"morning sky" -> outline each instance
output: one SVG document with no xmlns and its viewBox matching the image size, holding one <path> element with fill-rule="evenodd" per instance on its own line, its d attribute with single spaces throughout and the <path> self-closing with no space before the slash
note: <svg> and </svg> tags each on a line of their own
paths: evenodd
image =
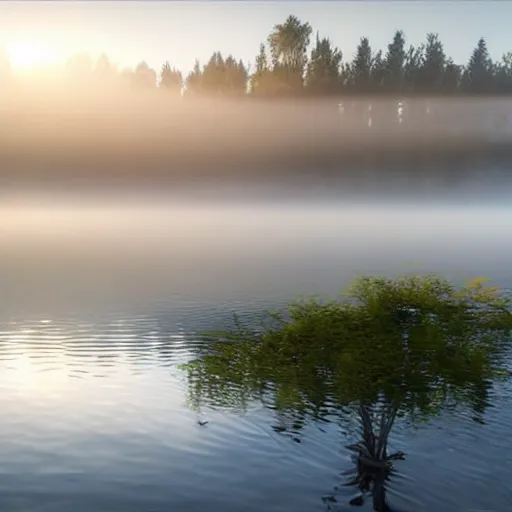
<svg viewBox="0 0 512 512">
<path fill-rule="evenodd" d="M 167 60 L 187 74 L 198 57 L 203 63 L 215 49 L 253 63 L 260 43 L 265 40 L 273 25 L 283 21 L 290 13 L 310 22 L 315 32 L 329 37 L 341 49 L 347 58 L 351 58 L 361 36 L 369 36 L 373 49 L 384 49 L 396 29 L 404 29 L 409 43 L 419 44 L 428 31 L 438 32 L 445 45 L 446 52 L 458 63 L 466 63 L 479 37 L 486 36 L 492 58 L 500 58 L 505 51 L 512 50 L 512 32 L 509 27 L 512 16 L 512 2 L 388 1 L 373 2 L 360 0 L 355 2 L 307 2 L 233 1 L 173 2 L 169 1 L 151 2 L 96 1 L 84 2 L 67 1 L 55 2 L 0 2 L 0 44 L 8 48 L 26 44 L 50 50 L 56 59 L 63 62 L 72 54 L 87 51 L 95 60 L 102 51 L 121 68 L 132 67 L 144 59 L 152 68 L 160 69 L 162 63 Z"/>
</svg>

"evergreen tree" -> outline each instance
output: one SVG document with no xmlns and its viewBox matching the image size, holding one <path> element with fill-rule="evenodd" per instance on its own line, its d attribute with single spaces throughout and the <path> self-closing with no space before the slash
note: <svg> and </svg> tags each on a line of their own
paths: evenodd
<svg viewBox="0 0 512 512">
<path fill-rule="evenodd" d="M 459 90 L 461 80 L 462 70 L 461 66 L 455 64 L 452 59 L 449 58 L 446 62 L 443 77 L 443 84 L 442 89 L 443 93 L 448 94 L 453 94 L 458 92 Z"/>
<path fill-rule="evenodd" d="M 403 90 L 404 74 L 404 68 L 406 59 L 405 42 L 404 32 L 400 31 L 396 31 L 393 38 L 392 42 L 388 45 L 385 59 L 387 72 L 384 80 L 384 84 L 387 91 L 393 93 L 398 93 Z"/>
<path fill-rule="evenodd" d="M 375 92 L 382 92 L 384 88 L 385 84 L 385 80 L 387 75 L 386 63 L 382 56 L 382 52 L 380 49 L 374 56 L 372 60 L 372 67 L 371 74 L 372 78 L 373 88 Z"/>
<path fill-rule="evenodd" d="M 248 71 L 242 61 L 238 61 L 230 54 L 225 60 L 220 52 L 214 52 L 206 65 L 201 69 L 199 62 L 197 60 L 193 70 L 186 79 L 187 93 L 198 93 L 210 95 L 223 95 L 228 96 L 245 94 L 247 90 Z"/>
<path fill-rule="evenodd" d="M 439 39 L 438 34 L 428 33 L 426 39 L 426 43 L 424 47 L 424 56 L 421 64 L 420 77 L 420 90 L 427 94 L 435 94 L 441 91 L 443 88 L 444 75 L 446 62 L 446 57 L 442 43 Z"/>
<path fill-rule="evenodd" d="M 372 52 L 368 37 L 362 37 L 357 48 L 355 57 L 351 67 L 351 84 L 353 91 L 357 94 L 363 94 L 371 92 L 372 62 Z"/>
<path fill-rule="evenodd" d="M 472 94 L 484 94 L 492 92 L 493 72 L 493 64 L 488 51 L 486 42 L 484 38 L 480 38 L 477 45 L 472 54 L 463 77 L 463 88 L 465 92 Z"/>
<path fill-rule="evenodd" d="M 494 73 L 495 81 L 494 91 L 498 94 L 512 94 L 512 52 L 508 52 L 503 55 L 501 61 L 495 65 Z"/>
<path fill-rule="evenodd" d="M 224 60 L 220 52 L 214 52 L 207 63 L 203 68 L 202 75 L 202 82 L 203 92 L 210 94 L 218 94 L 223 92 L 226 78 L 226 69 Z"/>
<path fill-rule="evenodd" d="M 417 48 L 411 45 L 406 54 L 404 68 L 404 85 L 403 90 L 408 93 L 415 93 L 418 91 L 421 77 L 421 71 L 424 59 L 424 45 L 421 45 Z"/>
<path fill-rule="evenodd" d="M 178 70 L 170 65 L 168 61 L 162 66 L 161 74 L 160 87 L 170 92 L 180 95 L 183 85 L 183 80 L 182 73 Z"/>
<path fill-rule="evenodd" d="M 225 59 L 225 93 L 232 95 L 241 95 L 247 93 L 248 77 L 248 69 L 241 60 L 237 61 L 235 59 L 231 54 Z"/>
<path fill-rule="evenodd" d="M 251 93 L 260 95 L 269 93 L 272 77 L 271 71 L 268 62 L 265 45 L 262 43 L 260 46 L 260 50 L 258 55 L 256 58 L 255 71 L 250 80 L 250 87 Z"/>
<path fill-rule="evenodd" d="M 196 95 L 201 93 L 203 89 L 203 76 L 199 61 L 196 59 L 193 69 L 189 74 L 186 79 L 186 95 Z"/>
<path fill-rule="evenodd" d="M 325 38 L 320 39 L 317 33 L 315 48 L 311 50 L 311 55 L 307 69 L 306 82 L 307 87 L 311 92 L 323 94 L 337 92 L 340 88 L 340 68 L 342 55 L 338 48 L 333 48 L 329 39 Z"/>
</svg>

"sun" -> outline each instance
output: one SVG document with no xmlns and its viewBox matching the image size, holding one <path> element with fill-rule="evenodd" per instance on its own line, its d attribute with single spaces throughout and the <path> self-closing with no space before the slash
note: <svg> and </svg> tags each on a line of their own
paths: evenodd
<svg viewBox="0 0 512 512">
<path fill-rule="evenodd" d="M 39 67 L 48 65 L 55 64 L 58 59 L 57 52 L 49 46 L 41 43 L 27 41 L 11 42 L 7 44 L 7 52 L 10 63 L 14 68 L 27 69 Z"/>
</svg>

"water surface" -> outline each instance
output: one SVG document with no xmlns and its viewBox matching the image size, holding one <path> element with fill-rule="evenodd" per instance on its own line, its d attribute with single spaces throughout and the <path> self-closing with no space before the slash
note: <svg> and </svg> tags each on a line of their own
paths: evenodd
<svg viewBox="0 0 512 512">
<path fill-rule="evenodd" d="M 502 287 L 512 288 L 510 260 L 512 212 L 501 206 L 356 204 L 331 200 L 221 202 L 87 202 L 73 201 L 9 201 L 0 208 L 0 406 L 0 509 L 18 511 L 159 511 L 180 510 L 313 511 L 327 509 L 321 497 L 331 495 L 352 463 L 343 446 L 354 434 L 341 425 L 308 425 L 297 443 L 291 435 L 274 433 L 275 416 L 257 403 L 243 416 L 207 405 L 199 412 L 187 407 L 186 380 L 176 365 L 187 360 L 201 341 L 201 330 L 229 326 L 235 310 L 249 321 L 257 321 L 260 310 L 281 306 L 299 294 L 338 294 L 357 274 L 398 274 L 406 272 L 439 272 L 458 282 L 476 275 L 489 275 Z M 503 511 L 512 505 L 512 486 L 507 476 L 512 468 L 510 386 L 495 390 L 494 407 L 487 412 L 485 425 L 474 423 L 469 415 L 445 416 L 417 430 L 398 423 L 392 435 L 393 447 L 407 452 L 407 460 L 399 462 L 389 493 L 390 506 L 399 511 Z M 354 491 L 342 488 L 337 492 L 337 509 L 346 510 Z"/>
</svg>

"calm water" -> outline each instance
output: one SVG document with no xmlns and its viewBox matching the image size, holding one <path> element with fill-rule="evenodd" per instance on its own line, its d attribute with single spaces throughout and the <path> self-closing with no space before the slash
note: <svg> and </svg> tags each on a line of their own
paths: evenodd
<svg viewBox="0 0 512 512">
<path fill-rule="evenodd" d="M 155 201 L 110 205 L 29 200 L 4 202 L 0 211 L 0 510 L 41 512 L 98 511 L 166 512 L 171 510 L 274 511 L 326 511 L 322 498 L 333 493 L 352 463 L 343 446 L 355 434 L 338 425 L 307 425 L 299 443 L 271 429 L 276 419 L 257 403 L 243 416 L 206 406 L 198 413 L 187 407 L 186 380 L 176 365 L 187 360 L 199 343 L 200 330 L 229 326 L 234 311 L 254 321 L 262 309 L 281 306 L 299 294 L 337 294 L 359 273 L 439 272 L 457 281 L 477 275 L 491 275 L 497 284 L 512 289 L 511 239 L 512 211 L 497 207 L 365 205 L 319 202 L 186 203 L 165 206 Z M 390 506 L 396 511 L 505 511 L 512 506 L 511 386 L 496 388 L 494 406 L 487 412 L 484 426 L 465 416 L 444 416 L 430 425 L 416 429 L 398 423 L 392 434 L 393 448 L 407 452 L 407 460 L 398 462 L 389 493 Z M 343 487 L 337 494 L 337 510 L 348 510 L 353 491 Z"/>
</svg>

